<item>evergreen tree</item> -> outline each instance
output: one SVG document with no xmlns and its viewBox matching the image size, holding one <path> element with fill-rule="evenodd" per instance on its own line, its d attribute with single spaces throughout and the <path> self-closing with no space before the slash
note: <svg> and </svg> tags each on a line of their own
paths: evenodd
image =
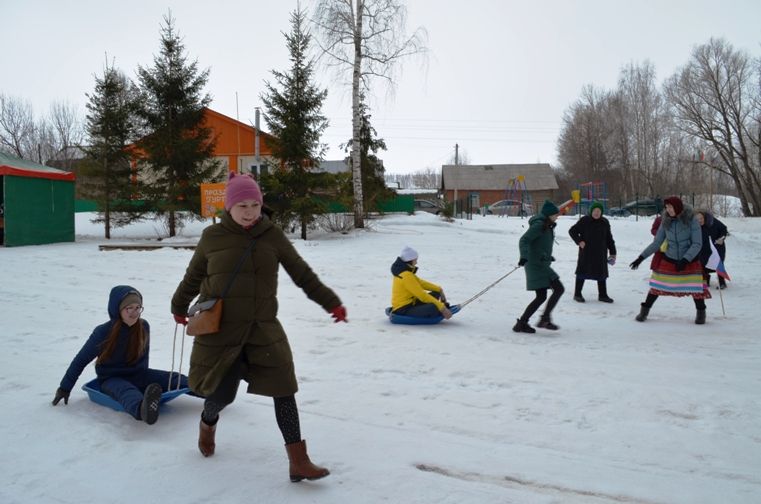
<svg viewBox="0 0 761 504">
<path fill-rule="evenodd" d="M 110 239 L 111 227 L 120 227 L 139 219 L 143 216 L 141 209 L 131 201 L 134 196 L 140 194 L 141 189 L 132 178 L 127 147 L 135 139 L 135 114 L 138 104 L 138 92 L 133 83 L 120 71 L 106 63 L 102 77 L 95 76 L 95 87 L 92 94 L 86 94 L 89 100 L 87 104 L 86 129 L 88 137 L 88 146 L 84 149 L 88 157 L 82 168 L 85 184 L 82 190 L 96 201 L 98 207 L 99 215 L 94 222 L 104 222 L 105 238 Z"/>
<path fill-rule="evenodd" d="M 365 95 L 360 94 L 360 115 L 360 166 L 363 191 L 362 195 L 363 201 L 363 208 L 366 213 L 372 210 L 378 210 L 378 203 L 393 197 L 393 191 L 387 188 L 385 181 L 385 169 L 381 161 L 377 156 L 378 152 L 387 150 L 385 140 L 377 137 L 377 132 L 370 122 L 371 115 L 365 101 Z M 352 139 L 339 147 L 348 152 L 352 150 Z M 349 166 L 352 166 L 352 158 L 348 157 Z"/>
<path fill-rule="evenodd" d="M 317 215 L 325 213 L 328 209 L 325 201 L 315 197 L 316 192 L 332 185 L 330 174 L 320 174 L 312 173 L 314 167 L 318 165 L 326 149 L 325 145 L 320 143 L 320 136 L 327 126 L 329 121 L 321 114 L 322 105 L 327 95 L 327 90 L 321 90 L 312 82 L 314 62 L 307 55 L 311 37 L 305 29 L 306 13 L 299 5 L 291 15 L 291 33 L 284 34 L 292 65 L 287 73 L 272 70 L 277 86 L 265 81 L 266 91 L 261 97 L 266 109 L 265 117 L 270 131 L 276 139 L 272 147 L 274 157 L 281 163 L 269 177 L 264 177 L 262 181 L 267 189 L 267 203 L 280 214 L 280 220 L 291 221 L 294 217 L 300 221 L 302 239 L 307 239 L 307 228 Z"/>
<path fill-rule="evenodd" d="M 166 217 L 169 236 L 176 236 L 176 227 L 192 214 L 178 212 L 188 211 L 200 216 L 200 184 L 220 177 L 219 163 L 213 158 L 215 140 L 212 135 L 212 130 L 204 124 L 204 110 L 211 101 L 211 97 L 202 91 L 208 80 L 209 70 L 199 71 L 197 61 L 189 62 L 182 41 L 174 27 L 174 20 L 170 14 L 164 17 L 164 25 L 161 31 L 161 50 L 159 55 L 154 57 L 154 66 L 150 68 L 139 67 L 138 72 L 143 100 L 140 115 L 144 123 L 145 135 L 137 144 L 143 155 L 151 180 L 146 193 L 157 211 Z"/>
</svg>

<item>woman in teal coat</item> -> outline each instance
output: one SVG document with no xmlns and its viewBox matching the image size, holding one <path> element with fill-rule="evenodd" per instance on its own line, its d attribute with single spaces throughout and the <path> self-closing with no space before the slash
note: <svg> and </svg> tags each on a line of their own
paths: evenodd
<svg viewBox="0 0 761 504">
<path fill-rule="evenodd" d="M 519 243 L 520 257 L 518 265 L 525 267 L 527 290 L 535 290 L 535 298 L 527 307 L 513 328 L 515 332 L 535 333 L 535 329 L 529 325 L 529 319 L 547 299 L 547 292 L 549 288 L 553 291 L 537 326 L 541 328 L 552 330 L 557 330 L 558 326 L 551 322 L 551 313 L 565 289 L 559 279 L 559 275 L 549 266 L 554 259 L 552 255 L 555 223 L 560 212 L 557 206 L 547 199 L 543 205 L 540 213 L 532 217 L 529 221 L 529 228 L 520 239 Z"/>
</svg>

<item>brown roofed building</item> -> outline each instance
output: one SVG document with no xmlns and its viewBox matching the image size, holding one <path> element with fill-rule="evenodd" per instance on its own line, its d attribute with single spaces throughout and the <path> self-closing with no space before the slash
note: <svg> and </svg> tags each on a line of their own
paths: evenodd
<svg viewBox="0 0 761 504">
<path fill-rule="evenodd" d="M 453 201 L 468 197 L 472 199 L 474 208 L 489 205 L 497 201 L 507 199 L 517 199 L 531 204 L 535 212 L 545 199 L 553 199 L 558 188 L 557 181 L 550 165 L 546 163 L 530 164 L 461 165 L 442 165 L 442 191 L 446 201 Z"/>
</svg>

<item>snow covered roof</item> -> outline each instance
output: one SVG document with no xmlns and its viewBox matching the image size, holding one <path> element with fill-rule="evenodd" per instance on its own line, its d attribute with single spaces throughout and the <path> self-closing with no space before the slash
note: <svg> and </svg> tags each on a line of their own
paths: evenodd
<svg viewBox="0 0 761 504">
<path fill-rule="evenodd" d="M 526 190 L 530 191 L 545 190 L 557 190 L 558 186 L 555 176 L 549 164 L 545 163 L 538 163 L 534 164 L 507 164 L 485 165 L 442 165 L 442 185 L 445 190 L 487 190 L 504 189 L 508 187 L 511 181 L 521 176 L 525 177 Z"/>
</svg>

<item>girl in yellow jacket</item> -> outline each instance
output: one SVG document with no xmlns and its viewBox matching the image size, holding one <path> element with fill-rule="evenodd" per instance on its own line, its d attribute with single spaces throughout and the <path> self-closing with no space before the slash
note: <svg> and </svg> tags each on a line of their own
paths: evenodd
<svg viewBox="0 0 761 504">
<path fill-rule="evenodd" d="M 393 313 L 406 316 L 427 318 L 441 316 L 448 320 L 452 315 L 441 287 L 416 276 L 418 253 L 410 247 L 405 247 L 391 267 L 391 272 L 393 276 L 391 307 Z"/>
</svg>

